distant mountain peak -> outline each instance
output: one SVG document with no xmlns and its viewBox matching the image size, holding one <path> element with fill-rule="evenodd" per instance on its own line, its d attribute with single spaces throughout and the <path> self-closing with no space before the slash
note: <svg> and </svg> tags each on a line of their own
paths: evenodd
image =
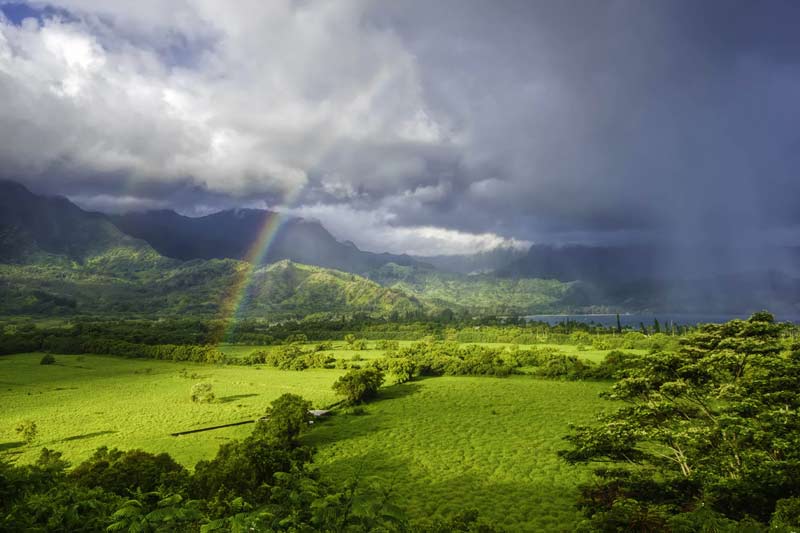
<svg viewBox="0 0 800 533">
<path fill-rule="evenodd" d="M 261 209 L 239 208 L 222 211 L 201 217 L 188 217 L 181 215 L 154 215 L 148 212 L 116 215 L 110 217 L 121 231 L 149 242 L 161 255 L 184 260 L 193 259 L 244 259 L 261 236 L 264 221 L 275 212 Z M 303 264 L 314 265 L 353 273 L 362 274 L 390 261 L 406 264 L 416 263 L 411 257 L 361 251 L 351 242 L 339 242 L 317 219 L 295 218 L 291 217 L 279 226 L 277 232 L 273 235 L 261 260 L 261 265 L 287 259 Z"/>
<path fill-rule="evenodd" d="M 37 195 L 19 183 L 0 180 L 0 227 L 17 228 L 14 232 L 5 232 L 7 236 L 14 236 L 14 249 L 23 250 L 29 256 L 37 251 L 79 262 L 85 262 L 111 253 L 119 258 L 124 256 L 133 262 L 139 259 L 153 260 L 157 255 L 144 241 L 133 238 L 117 229 L 105 215 L 85 211 L 63 196 L 49 196 Z"/>
</svg>

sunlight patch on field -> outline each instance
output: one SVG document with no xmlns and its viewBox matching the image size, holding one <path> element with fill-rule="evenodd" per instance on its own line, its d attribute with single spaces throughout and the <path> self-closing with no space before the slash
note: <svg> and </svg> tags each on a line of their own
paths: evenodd
<svg viewBox="0 0 800 533">
<path fill-rule="evenodd" d="M 39 365 L 42 354 L 20 354 L 0 357 L 0 404 L 4 406 L 0 416 L 0 451 L 21 463 L 35 460 L 42 446 L 64 452 L 64 457 L 74 464 L 90 456 L 97 447 L 104 445 L 126 449 L 140 448 L 155 453 L 166 452 L 191 469 L 198 460 L 212 457 L 221 443 L 248 435 L 253 426 L 246 425 L 177 437 L 168 436 L 173 432 L 252 419 L 262 416 L 270 401 L 287 392 L 301 395 L 321 407 L 337 401 L 330 386 L 342 372 L 337 370 L 282 371 L 265 367 L 219 366 L 99 356 L 56 355 L 57 365 Z M 199 382 L 211 382 L 217 401 L 211 404 L 194 404 L 190 398 L 191 386 Z M 38 425 L 39 437 L 32 445 L 24 445 L 14 430 L 20 420 L 33 420 Z"/>
</svg>

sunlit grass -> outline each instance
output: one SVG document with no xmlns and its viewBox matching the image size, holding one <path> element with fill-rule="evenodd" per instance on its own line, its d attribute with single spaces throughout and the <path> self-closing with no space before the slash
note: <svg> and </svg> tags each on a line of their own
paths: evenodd
<svg viewBox="0 0 800 533">
<path fill-rule="evenodd" d="M 568 423 L 588 423 L 604 405 L 597 397 L 607 383 L 543 381 L 526 377 L 498 378 L 440 377 L 388 388 L 383 399 L 365 407 L 366 414 L 356 415 L 339 414 L 318 427 L 306 439 L 319 448 L 317 460 L 323 473 L 334 479 L 343 479 L 353 475 L 374 476 L 393 487 L 395 499 L 415 518 L 450 514 L 466 508 L 478 509 L 481 515 L 496 521 L 515 531 L 571 531 L 579 517 L 574 505 L 578 483 L 589 478 L 587 470 L 569 466 L 556 456 L 556 450 L 566 447 L 562 439 L 568 432 Z"/>
<path fill-rule="evenodd" d="M 448 515 L 470 507 L 514 531 L 569 531 L 579 517 L 574 505 L 577 483 L 588 478 L 588 471 L 566 465 L 556 456 L 570 423 L 588 423 L 605 404 L 597 398 L 608 383 L 550 381 L 518 376 L 509 378 L 459 377 L 433 378 L 386 388 L 379 400 L 366 406 L 364 415 L 337 414 L 308 433 L 306 441 L 318 448 L 317 463 L 325 476 L 338 481 L 354 475 L 375 476 L 393 489 L 396 502 L 413 518 Z M 56 356 L 57 365 L 39 365 L 42 354 L 24 354 L 0 357 L 0 454 L 22 463 L 34 460 L 43 446 L 61 451 L 74 464 L 88 457 L 99 445 L 168 453 L 187 466 L 214 455 L 221 443 L 248 435 L 251 424 L 172 438 L 169 433 L 258 418 L 272 399 L 287 391 L 302 395 L 321 407 L 337 401 L 330 387 L 343 370 L 311 369 L 300 372 L 234 365 L 222 366 L 96 356 Z M 352 350 L 345 342 L 335 342 L 330 353 L 340 360 L 367 360 L 384 355 L 370 340 L 367 350 Z M 192 385 L 203 380 L 211 383 L 218 401 L 211 404 L 194 404 L 189 397 Z M 32 445 L 23 444 L 13 428 L 24 418 L 36 421 L 40 435 Z M 593 360 L 600 360 L 608 351 L 580 350 L 573 346 L 553 345 L 558 351 Z M 278 348 L 234 345 L 220 347 L 231 356 L 244 357 L 254 350 Z"/>
<path fill-rule="evenodd" d="M 343 371 L 310 369 L 302 372 L 284 371 L 263 367 L 219 366 L 97 356 L 76 356 L 56 355 L 56 365 L 39 365 L 42 354 L 22 354 L 0 357 L 0 452 L 20 462 L 31 462 L 42 447 L 59 450 L 73 463 L 87 458 L 96 447 L 103 445 L 125 449 L 139 448 L 153 452 L 168 452 L 180 462 L 191 467 L 199 460 L 213 456 L 220 444 L 230 439 L 245 437 L 253 428 L 247 425 L 176 437 L 169 436 L 173 432 L 253 419 L 262 415 L 270 401 L 287 392 L 298 394 L 310 400 L 317 406 L 324 406 L 337 401 L 330 387 Z M 189 397 L 192 385 L 200 381 L 211 382 L 217 401 L 210 404 L 194 404 Z M 18 422 L 25 419 L 33 420 L 39 428 L 39 438 L 31 445 L 22 444 L 14 429 Z"/>
</svg>

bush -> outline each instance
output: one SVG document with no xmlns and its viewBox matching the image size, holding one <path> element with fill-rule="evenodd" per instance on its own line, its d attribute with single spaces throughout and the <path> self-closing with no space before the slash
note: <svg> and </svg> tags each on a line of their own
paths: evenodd
<svg viewBox="0 0 800 533">
<path fill-rule="evenodd" d="M 38 430 L 37 426 L 35 422 L 30 420 L 25 420 L 20 422 L 15 429 L 16 433 L 20 435 L 26 443 L 31 444 L 36 438 L 38 434 Z"/>
<path fill-rule="evenodd" d="M 642 357 L 637 355 L 617 350 L 612 350 L 607 354 L 602 362 L 592 370 L 592 377 L 599 379 L 609 379 L 620 378 L 623 371 L 633 368 L 642 361 Z"/>
<path fill-rule="evenodd" d="M 388 369 L 396 378 L 398 383 L 404 383 L 413 379 L 417 371 L 417 367 L 413 360 L 406 357 L 389 358 L 388 365 Z"/>
<path fill-rule="evenodd" d="M 333 389 L 338 395 L 343 396 L 346 403 L 351 405 L 363 402 L 375 396 L 378 390 L 383 383 L 384 379 L 383 373 L 379 370 L 374 368 L 357 369 L 351 370 L 347 373 L 339 378 L 333 385 Z"/>
<path fill-rule="evenodd" d="M 49 365 L 57 363 L 55 357 L 51 354 L 46 354 L 41 358 L 40 363 L 42 365 Z"/>
<path fill-rule="evenodd" d="M 778 500 L 776 504 L 775 511 L 770 520 L 770 525 L 772 530 L 796 531 L 800 526 L 800 498 L 795 497 Z"/>
<path fill-rule="evenodd" d="M 399 342 L 397 341 L 381 339 L 376 344 L 376 348 L 382 350 L 387 350 L 394 351 L 399 350 Z"/>
<path fill-rule="evenodd" d="M 194 403 L 209 403 L 214 401 L 215 395 L 212 389 L 212 385 L 210 383 L 203 382 L 194 384 L 191 390 L 191 398 Z"/>
</svg>

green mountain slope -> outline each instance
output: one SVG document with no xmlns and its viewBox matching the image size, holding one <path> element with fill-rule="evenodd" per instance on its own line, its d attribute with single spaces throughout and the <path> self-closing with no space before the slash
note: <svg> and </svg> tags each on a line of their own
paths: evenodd
<svg viewBox="0 0 800 533">
<path fill-rule="evenodd" d="M 489 313 L 541 313 L 564 309 L 563 300 L 570 296 L 574 283 L 566 283 L 555 280 L 535 279 L 503 279 L 488 275 L 465 275 L 441 272 L 431 269 L 398 265 L 390 263 L 369 273 L 369 278 L 381 284 L 455 309 L 469 309 L 475 311 Z"/>
<path fill-rule="evenodd" d="M 285 261 L 252 271 L 249 264 L 233 259 L 219 259 L 182 261 L 163 257 L 146 242 L 123 233 L 104 215 L 85 211 L 64 198 L 40 196 L 13 182 L 0 181 L 0 314 L 34 314 L 38 315 L 69 314 L 164 315 L 187 314 L 224 317 L 233 310 L 229 304 L 244 295 L 243 305 L 236 308 L 237 316 L 283 317 L 319 313 L 362 313 L 381 314 L 419 312 L 426 308 L 420 301 L 361 277 L 323 268 L 299 265 Z"/>
<path fill-rule="evenodd" d="M 162 316 L 185 314 L 208 316 L 266 317 L 277 318 L 323 313 L 342 314 L 362 313 L 385 316 L 401 316 L 438 312 L 446 307 L 456 310 L 490 313 L 530 313 L 560 309 L 559 304 L 570 292 L 571 284 L 551 280 L 501 279 L 486 275 L 443 273 L 416 262 L 404 267 L 392 261 L 374 270 L 369 278 L 328 268 L 309 266 L 287 260 L 255 267 L 233 258 L 194 259 L 185 261 L 163 257 L 146 242 L 125 234 L 104 215 L 84 211 L 66 199 L 40 196 L 13 182 L 0 182 L 0 314 L 66 315 L 70 314 Z M 230 228 L 230 216 L 223 214 L 203 220 L 203 225 L 218 221 L 221 229 Z M 325 231 L 319 225 L 296 223 L 297 228 Z M 319 250 L 312 246 L 305 255 L 312 258 Z M 374 254 L 383 261 L 397 256 Z M 247 212 L 245 218 L 259 214 Z"/>
<path fill-rule="evenodd" d="M 0 262 L 8 264 L 45 266 L 52 267 L 81 267 L 92 273 L 112 271 L 118 274 L 135 271 L 169 267 L 177 263 L 161 256 L 147 243 L 123 233 L 102 214 L 86 212 L 65 198 L 36 195 L 17 183 L 0 180 Z"/>
<path fill-rule="evenodd" d="M 324 268 L 299 264 L 286 260 L 255 270 L 245 304 L 245 312 L 249 307 L 256 311 L 266 311 L 277 310 L 302 314 L 321 312 L 363 312 L 385 315 L 414 313 L 422 311 L 428 307 L 415 297 L 407 295 L 400 291 L 382 286 L 361 276 Z"/>
<path fill-rule="evenodd" d="M 417 299 L 359 276 L 321 268 L 295 264 L 286 261 L 257 270 L 248 277 L 249 264 L 234 260 L 195 260 L 165 268 L 162 264 L 149 269 L 121 270 L 117 266 L 107 269 L 64 262 L 19 265 L 0 263 L 0 315 L 23 314 L 116 314 L 146 316 L 192 315 L 227 318 L 232 312 L 228 302 L 239 301 L 238 293 L 243 292 L 242 305 L 236 307 L 238 317 L 264 317 L 273 319 L 319 313 L 363 313 L 379 315 L 418 313 L 430 307 Z"/>
</svg>

